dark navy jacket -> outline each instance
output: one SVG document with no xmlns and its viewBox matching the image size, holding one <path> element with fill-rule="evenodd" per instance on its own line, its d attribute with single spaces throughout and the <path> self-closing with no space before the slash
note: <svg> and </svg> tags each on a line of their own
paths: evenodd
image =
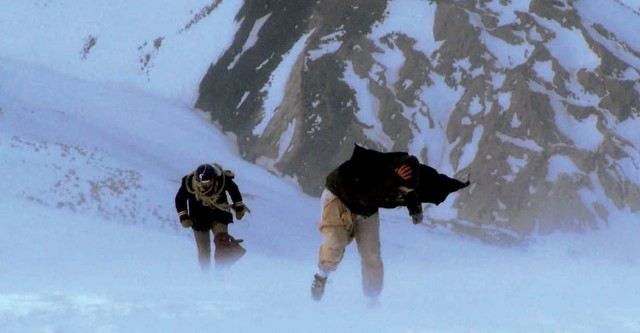
<svg viewBox="0 0 640 333">
<path fill-rule="evenodd" d="M 228 224 L 233 222 L 233 217 L 229 209 L 225 210 L 214 207 L 208 207 L 198 200 L 193 192 L 192 183 L 193 173 L 182 178 L 181 185 L 175 197 L 175 204 L 177 212 L 188 211 L 189 217 L 193 222 L 193 229 L 199 231 L 207 231 L 211 229 L 213 222 Z M 215 179 L 212 187 L 205 195 L 213 196 L 217 194 L 218 198 L 215 203 L 221 207 L 228 206 L 227 192 L 233 203 L 242 202 L 242 197 L 237 185 L 233 180 L 233 176 L 227 173 L 223 173 L 221 177 Z M 223 188 L 220 188 L 221 184 Z"/>
</svg>

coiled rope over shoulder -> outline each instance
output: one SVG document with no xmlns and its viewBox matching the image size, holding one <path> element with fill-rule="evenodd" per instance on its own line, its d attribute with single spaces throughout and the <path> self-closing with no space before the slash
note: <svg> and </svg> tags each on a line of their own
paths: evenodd
<svg viewBox="0 0 640 333">
<path fill-rule="evenodd" d="M 214 163 L 215 167 L 219 168 L 221 175 L 219 179 L 215 179 L 211 188 L 207 190 L 204 189 L 201 183 L 197 179 L 195 170 L 191 173 L 188 179 L 186 188 L 188 192 L 194 195 L 198 201 L 202 203 L 205 207 L 216 208 L 225 211 L 230 212 L 231 205 L 227 203 L 217 203 L 221 195 L 226 195 L 224 192 L 226 177 L 226 173 L 221 165 Z"/>
</svg>

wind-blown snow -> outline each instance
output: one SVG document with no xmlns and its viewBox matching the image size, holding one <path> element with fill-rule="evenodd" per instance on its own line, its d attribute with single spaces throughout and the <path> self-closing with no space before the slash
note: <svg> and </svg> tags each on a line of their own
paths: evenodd
<svg viewBox="0 0 640 333">
<path fill-rule="evenodd" d="M 637 235 L 638 225 L 620 222 L 606 230 L 582 235 L 556 235 L 522 247 L 498 248 L 455 236 L 443 229 L 412 226 L 404 209 L 382 212 L 382 240 L 387 282 L 378 307 L 369 307 L 360 290 L 360 266 L 355 246 L 349 248 L 338 271 L 330 279 L 324 301 L 316 303 L 310 299 L 309 290 L 320 240 L 317 230 L 319 204 L 284 181 L 240 159 L 232 144 L 198 115 L 159 100 L 150 106 L 151 96 L 125 88 L 74 80 L 31 65 L 2 59 L 0 79 L 0 151 L 3 157 L 0 199 L 0 296 L 0 322 L 6 332 L 68 332 L 72 331 L 129 332 L 208 332 L 213 329 L 238 331 L 373 332 L 565 332 L 640 331 L 640 303 L 633 292 L 640 289 Z M 235 171 L 252 214 L 231 226 L 232 233 L 245 239 L 248 254 L 230 270 L 201 273 L 197 265 L 191 232 L 179 228 L 173 204 L 178 179 L 202 161 L 217 161 Z M 89 184 L 114 176 L 116 168 L 136 175 L 135 179 L 122 178 L 106 187 L 98 187 L 99 197 L 92 196 Z M 448 202 L 432 210 L 444 215 L 451 209 Z M 41 84 L 51 87 L 46 94 L 31 94 Z M 131 109 L 118 110 L 123 99 Z"/>
<path fill-rule="evenodd" d="M 320 212 L 319 200 L 306 195 L 285 180 L 241 159 L 234 142 L 183 103 L 163 92 L 102 77 L 82 75 L 82 71 L 135 76 L 134 71 L 113 62 L 74 64 L 68 57 L 70 43 L 42 43 L 50 58 L 22 57 L 35 45 L 18 43 L 12 48 L 0 47 L 0 272 L 0 327 L 3 332 L 234 332 L 505 332 L 640 332 L 640 267 L 637 217 L 627 210 L 607 218 L 617 223 L 581 234 L 557 234 L 512 247 L 491 246 L 455 235 L 445 227 L 413 226 L 404 209 L 382 211 L 381 233 L 386 286 L 376 307 L 369 304 L 360 289 L 360 262 L 355 245 L 349 247 L 337 272 L 330 277 L 324 300 L 313 303 L 309 291 L 321 238 L 316 230 Z M 179 227 L 173 201 L 180 178 L 204 161 L 217 162 L 234 171 L 251 214 L 231 226 L 231 233 L 244 239 L 248 254 L 230 270 L 199 271 L 192 233 Z M 81 29 L 69 39 L 82 38 L 91 25 L 82 21 L 99 7 L 70 7 L 57 1 L 13 2 L 2 7 L 0 44 L 9 41 L 6 31 L 20 31 L 25 39 L 39 40 L 43 28 L 37 22 L 65 24 Z M 137 6 L 156 9 L 158 17 L 179 12 L 186 2 L 164 2 L 156 7 L 144 1 L 127 3 L 134 13 L 147 13 Z M 449 108 L 460 92 L 452 91 L 436 80 L 434 88 L 425 94 L 441 93 L 430 108 Z M 576 167 L 569 159 L 550 159 L 551 179 L 572 173 Z M 155 69 L 166 73 L 190 71 L 202 65 L 174 59 Z M 606 203 L 605 191 L 591 174 L 595 189 L 581 193 L 589 203 Z M 428 208 L 432 216 L 456 217 L 451 196 L 442 205 Z M 438 162 L 451 148 L 448 142 L 429 150 L 429 157 Z M 433 128 L 419 128 L 427 134 L 440 135 L 447 123 L 435 117 Z M 156 36 L 153 24 L 139 27 L 135 34 Z M 623 123 L 617 125 L 630 141 L 639 135 Z M 197 80 L 182 78 L 188 87 L 197 87 Z M 117 56 L 119 49 L 99 51 Z M 537 149 L 532 142 L 514 142 Z M 208 54 L 209 47 L 201 43 L 203 50 L 191 48 Z M 510 160 L 515 173 L 520 161 Z M 79 16 L 57 14 L 64 9 Z M 238 2 L 224 2 L 220 6 L 235 6 Z M 24 13 L 26 23 L 14 21 Z M 17 9 L 38 10 L 28 15 Z M 153 77 L 154 84 L 161 85 L 163 81 Z"/>
</svg>

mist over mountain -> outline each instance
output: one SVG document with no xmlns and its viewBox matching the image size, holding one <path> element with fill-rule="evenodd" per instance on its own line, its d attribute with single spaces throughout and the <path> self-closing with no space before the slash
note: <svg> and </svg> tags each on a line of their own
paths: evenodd
<svg viewBox="0 0 640 333">
<path fill-rule="evenodd" d="M 431 217 L 435 221 L 490 238 L 514 237 L 557 230 L 579 230 L 610 224 L 612 210 L 640 211 L 640 136 L 635 128 L 640 128 L 640 40 L 631 27 L 640 25 L 640 5 L 631 1 L 507 1 L 341 1 L 246 1 L 234 20 L 240 25 L 229 48 L 209 69 L 200 86 L 200 94 L 195 106 L 210 113 L 223 130 L 235 133 L 244 157 L 295 179 L 308 194 L 320 194 L 326 173 L 350 156 L 354 142 L 383 151 L 407 150 L 441 171 L 465 179 L 469 173 L 473 186 L 456 197 L 453 216 Z M 607 203 L 595 198 L 608 197 Z"/>
<path fill-rule="evenodd" d="M 172 6 L 158 2 L 154 8 L 120 0 L 102 4 L 70 3 L 53 0 L 14 3 L 0 14 L 3 31 L 29 31 L 25 35 L 6 33 L 0 39 L 1 56 L 47 67 L 88 80 L 125 84 L 204 111 L 220 129 L 236 139 L 242 157 L 289 179 L 309 194 L 319 195 L 327 173 L 349 157 L 355 143 L 383 151 L 406 150 L 441 172 L 465 180 L 469 177 L 473 186 L 450 197 L 437 211 L 425 210 L 431 222 L 495 241 L 521 238 L 532 234 L 600 227 L 614 222 L 616 214 L 640 211 L 640 40 L 633 27 L 640 26 L 640 4 L 631 0 L 590 1 L 586 0 L 466 1 L 388 0 L 262 1 L 188 0 Z"/>
<path fill-rule="evenodd" d="M 612 53 L 621 60 L 590 57 L 578 28 L 531 13 L 540 2 L 485 1 L 477 9 L 473 2 L 400 1 L 362 3 L 349 9 L 343 2 L 255 2 L 251 5 L 239 0 L 5 0 L 0 11 L 0 332 L 582 332 L 640 333 L 640 232 L 633 192 L 638 187 L 637 109 L 620 107 L 615 115 L 606 109 L 604 83 L 636 86 L 636 3 L 587 0 L 573 3 L 583 22 L 589 13 L 609 31 L 595 50 Z M 312 192 L 311 181 L 322 181 L 322 168 L 332 168 L 349 155 L 354 141 L 382 149 L 408 149 L 441 171 L 464 179 L 469 172 L 474 185 L 426 211 L 427 219 L 442 223 L 413 225 L 405 209 L 381 209 L 381 247 L 385 271 L 384 291 L 373 303 L 361 291 L 361 258 L 356 243 L 349 246 L 337 272 L 329 280 L 322 302 L 313 302 L 310 293 L 321 241 L 319 199 L 302 193 L 300 187 Z M 234 172 L 250 214 L 230 226 L 230 233 L 243 239 L 248 253 L 230 269 L 200 270 L 192 231 L 180 227 L 174 200 L 181 177 L 203 162 L 217 162 Z M 556 200 L 550 210 L 529 211 L 540 219 L 554 217 L 531 231 L 590 228 L 588 221 L 562 224 L 555 216 L 570 216 L 571 205 L 600 206 L 594 214 L 597 226 L 608 223 L 605 229 L 527 237 L 516 246 L 493 246 L 456 232 L 467 232 L 493 241 L 520 239 L 528 230 L 522 209 L 530 200 Z M 220 89 L 247 84 L 242 93 L 227 89 L 229 108 L 204 112 L 192 107 L 208 98 L 198 90 L 209 68 L 220 70 Z M 468 39 L 434 39 L 435 35 L 422 26 L 470 26 Z M 504 25 L 519 24 L 516 16 L 534 18 L 513 33 L 523 39 L 520 45 L 503 43 Z M 551 50 L 543 63 L 526 58 L 520 47 Z M 581 68 L 592 80 L 595 92 L 583 92 Z M 258 68 L 243 63 L 257 48 Z M 546 43 L 530 26 L 544 23 Z M 599 73 L 600 67 L 626 68 L 608 76 Z M 312 118 L 318 131 L 299 131 Z M 568 4 L 553 2 L 553 9 L 570 12 Z M 317 95 L 304 95 L 304 86 L 315 87 Z M 496 28 L 482 33 L 487 22 L 495 21 Z M 546 119 L 534 113 L 548 103 L 553 109 L 542 109 Z M 252 111 L 245 123 L 232 120 Z M 520 108 L 528 103 L 538 105 L 525 113 Z M 227 75 L 226 71 L 244 71 L 244 76 Z M 567 214 L 553 213 L 564 203 Z M 306 164 L 307 169 L 284 169 Z M 301 153 L 298 165 L 290 159 Z M 593 3 L 608 4 L 586 10 Z M 321 141 L 302 146 L 310 138 Z M 264 154 L 251 145 L 263 145 Z"/>
</svg>

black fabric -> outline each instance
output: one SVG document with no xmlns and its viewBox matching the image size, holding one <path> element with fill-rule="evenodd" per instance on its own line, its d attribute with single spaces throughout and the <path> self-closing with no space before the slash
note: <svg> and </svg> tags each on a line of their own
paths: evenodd
<svg viewBox="0 0 640 333">
<path fill-rule="evenodd" d="M 449 194 L 457 191 L 470 185 L 470 181 L 463 182 L 449 177 L 443 174 L 441 174 L 435 169 L 422 163 L 420 166 L 420 180 L 417 192 L 420 201 L 424 203 L 431 203 L 438 205 L 444 201 Z"/>
<path fill-rule="evenodd" d="M 328 175 L 326 181 L 326 187 L 339 198 L 353 213 L 366 216 L 376 213 L 379 208 L 393 208 L 401 206 L 407 206 L 410 215 L 422 214 L 422 203 L 432 203 L 437 205 L 444 201 L 449 194 L 469 185 L 469 181 L 462 182 L 439 173 L 435 169 L 420 163 L 416 157 L 404 152 L 390 152 L 386 153 L 368 149 L 356 145 L 350 159 L 342 164 Z M 408 165 L 412 170 L 412 177 L 408 180 L 404 180 L 394 171 L 402 165 Z"/>
<path fill-rule="evenodd" d="M 395 169 L 403 164 L 418 165 L 416 158 L 404 152 L 397 152 L 383 153 L 355 145 L 352 157 L 337 168 L 327 176 L 326 187 L 333 193 L 355 214 L 369 216 L 376 213 L 380 207 L 384 207 L 384 203 L 397 200 L 399 195 L 398 188 L 402 186 L 415 186 L 410 183 L 417 181 L 417 170 L 413 173 L 416 177 L 414 181 L 406 181 L 396 174 Z M 414 158 L 416 162 L 411 162 Z"/>
<path fill-rule="evenodd" d="M 420 164 L 420 175 L 417 188 L 404 196 L 404 202 L 400 201 L 391 201 L 383 203 L 382 208 L 393 208 L 401 206 L 408 206 L 411 215 L 422 212 L 414 209 L 416 203 L 430 203 L 438 205 L 444 201 L 448 195 L 470 185 L 470 181 L 463 182 L 440 173 L 435 169 L 427 165 Z"/>
<path fill-rule="evenodd" d="M 353 161 L 357 166 L 365 168 L 361 171 L 380 172 L 387 170 L 399 159 L 410 155 L 405 152 L 389 152 L 385 153 L 355 145 L 350 161 Z"/>
</svg>

